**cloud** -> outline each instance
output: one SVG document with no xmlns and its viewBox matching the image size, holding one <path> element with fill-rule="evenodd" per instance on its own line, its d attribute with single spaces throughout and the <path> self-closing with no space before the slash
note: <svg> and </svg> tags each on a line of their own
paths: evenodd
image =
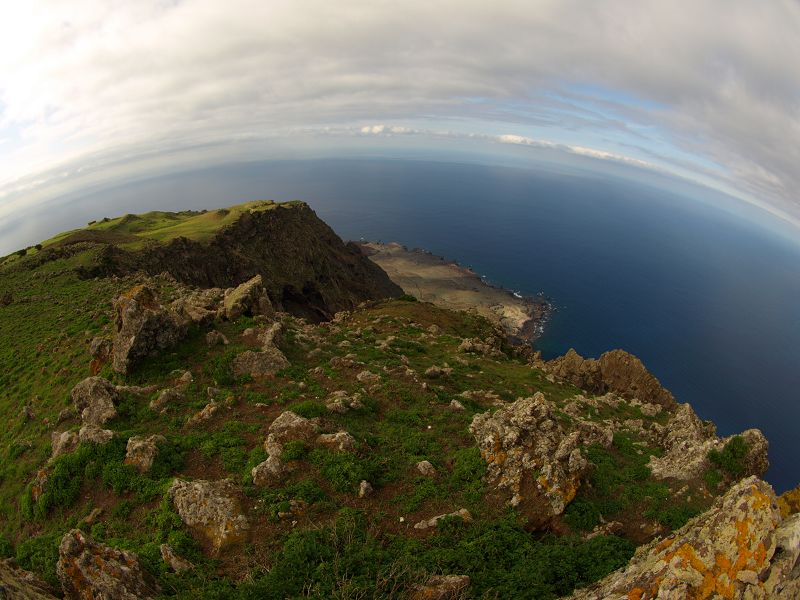
<svg viewBox="0 0 800 600">
<path fill-rule="evenodd" d="M 687 5 L 650 0 L 589 3 L 579 0 L 406 2 L 206 0 L 145 0 L 123 3 L 99 0 L 31 1 L 3 6 L 0 22 L 0 139 L 0 198 L 28 190 L 66 171 L 75 179 L 78 165 L 90 172 L 141 159 L 167 161 L 185 151 L 252 140 L 291 137 L 296 130 L 324 132 L 354 130 L 364 135 L 410 136 L 421 131 L 454 130 L 492 136 L 517 135 L 539 145 L 539 138 L 595 157 L 638 161 L 713 182 L 800 215 L 800 160 L 800 4 L 791 0 L 755 3 L 744 0 L 708 0 Z"/>
</svg>

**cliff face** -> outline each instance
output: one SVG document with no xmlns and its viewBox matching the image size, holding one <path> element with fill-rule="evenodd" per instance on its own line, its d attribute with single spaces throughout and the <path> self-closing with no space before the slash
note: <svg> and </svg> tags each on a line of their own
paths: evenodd
<svg viewBox="0 0 800 600">
<path fill-rule="evenodd" d="M 364 256 L 355 246 L 344 243 L 304 202 L 277 206 L 274 210 L 246 212 L 235 222 L 220 229 L 209 242 L 201 242 L 179 237 L 165 244 L 147 247 L 141 250 L 127 250 L 115 245 L 107 245 L 99 255 L 96 263 L 82 272 L 86 276 L 124 275 L 138 270 L 154 275 L 168 271 L 178 282 L 197 287 L 232 287 L 261 274 L 271 301 L 277 309 L 318 321 L 328 319 L 338 311 L 351 309 L 363 301 L 402 295 L 402 291 L 382 270 Z"/>
</svg>

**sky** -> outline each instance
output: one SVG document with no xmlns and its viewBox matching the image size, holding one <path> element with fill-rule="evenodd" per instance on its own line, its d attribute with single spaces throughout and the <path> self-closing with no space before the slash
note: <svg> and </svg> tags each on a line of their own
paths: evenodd
<svg viewBox="0 0 800 600">
<path fill-rule="evenodd" d="M 799 0 L 666 2 L 645 0 L 416 1 L 218 0 L 5 0 L 0 3 L 0 224 L 22 210 L 32 210 L 54 197 L 93 186 L 226 162 L 378 150 L 479 147 L 490 156 L 510 147 L 592 159 L 691 180 L 748 201 L 791 223 L 800 224 L 800 13 Z"/>
</svg>

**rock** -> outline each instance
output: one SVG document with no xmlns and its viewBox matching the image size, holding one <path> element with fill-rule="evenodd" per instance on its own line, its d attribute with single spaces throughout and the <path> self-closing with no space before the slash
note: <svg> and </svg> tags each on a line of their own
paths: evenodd
<svg viewBox="0 0 800 600">
<path fill-rule="evenodd" d="M 71 419 L 76 416 L 76 412 L 74 407 L 66 407 L 60 411 L 55 424 L 59 424 L 63 422 Z"/>
<path fill-rule="evenodd" d="M 380 375 L 371 372 L 367 370 L 363 370 L 357 374 L 356 379 L 361 383 L 367 386 L 379 384 L 381 380 Z"/>
<path fill-rule="evenodd" d="M 466 353 L 479 354 L 489 356 L 498 356 L 502 354 L 496 346 L 496 344 L 485 343 L 477 338 L 464 338 L 458 348 L 458 352 Z"/>
<path fill-rule="evenodd" d="M 192 383 L 194 379 L 192 373 L 188 370 L 182 372 L 178 371 L 180 374 L 175 383 L 179 386 L 187 386 Z"/>
<path fill-rule="evenodd" d="M 31 484 L 31 497 L 34 502 L 36 502 L 46 490 L 50 472 L 48 468 L 44 468 L 38 470 Z"/>
<path fill-rule="evenodd" d="M 439 521 L 446 517 L 458 517 L 467 523 L 471 523 L 473 520 L 471 513 L 466 509 L 463 508 L 448 514 L 441 514 L 430 519 L 421 521 L 415 524 L 413 528 L 420 530 L 437 527 Z"/>
<path fill-rule="evenodd" d="M 225 289 L 221 315 L 228 320 L 233 320 L 243 315 L 255 316 L 261 314 L 272 314 L 273 310 L 271 303 L 266 293 L 261 275 L 256 276 L 234 288 Z"/>
<path fill-rule="evenodd" d="M 178 556 L 168 544 L 160 544 L 160 552 L 163 560 L 173 571 L 180 574 L 186 571 L 194 569 L 194 565 L 187 560 Z"/>
<path fill-rule="evenodd" d="M 164 409 L 169 405 L 178 403 L 183 401 L 185 398 L 183 391 L 177 388 L 168 388 L 161 391 L 157 397 L 151 401 L 149 405 L 150 409 L 159 412 Z"/>
<path fill-rule="evenodd" d="M 202 290 L 194 291 L 184 295 L 173 301 L 170 307 L 171 311 L 175 314 L 182 320 L 186 322 L 202 325 L 207 325 L 214 321 L 217 315 L 221 305 L 224 292 L 219 288 L 210 288 Z"/>
<path fill-rule="evenodd" d="M 187 421 L 187 426 L 194 426 L 210 419 L 220 408 L 220 404 L 214 401 L 207 404 L 204 408 L 190 417 Z"/>
<path fill-rule="evenodd" d="M 328 448 L 336 452 L 354 452 L 356 448 L 356 441 L 351 434 L 345 431 L 341 431 L 331 434 L 321 434 L 316 439 L 316 443 L 320 445 Z"/>
<path fill-rule="evenodd" d="M 162 307 L 158 302 L 155 292 L 148 287 L 141 285 L 132 289 L 115 300 L 114 305 L 116 313 L 115 320 L 116 331 L 113 342 L 112 357 L 113 368 L 117 373 L 128 374 L 142 360 L 174 345 L 185 336 L 187 329 L 186 324 L 174 313 Z"/>
<path fill-rule="evenodd" d="M 465 408 L 463 404 L 457 400 L 453 399 L 449 404 L 449 408 L 454 411 L 461 412 L 465 411 Z"/>
<path fill-rule="evenodd" d="M 24 422 L 35 419 L 35 415 L 29 406 L 25 405 L 21 411 L 21 417 Z"/>
<path fill-rule="evenodd" d="M 148 472 L 152 467 L 155 458 L 158 453 L 158 444 L 162 444 L 166 442 L 166 437 L 159 435 L 152 435 L 148 437 L 136 436 L 129 438 L 126 448 L 125 464 L 131 465 L 141 472 Z"/>
<path fill-rule="evenodd" d="M 358 496 L 360 498 L 365 498 L 372 495 L 374 491 L 373 487 L 368 481 L 362 480 L 359 485 Z"/>
<path fill-rule="evenodd" d="M 228 345 L 229 341 L 225 335 L 218 331 L 214 330 L 206 333 L 206 342 L 209 347 L 212 347 L 218 345 Z"/>
<path fill-rule="evenodd" d="M 105 364 L 111 359 L 113 348 L 112 340 L 103 336 L 96 336 L 91 341 L 89 347 L 89 352 L 92 357 L 92 361 L 90 367 L 91 374 L 96 375 L 102 367 Z"/>
<path fill-rule="evenodd" d="M 415 465 L 416 469 L 423 475 L 429 477 L 435 476 L 437 472 L 434 466 L 427 460 L 424 460 L 419 462 Z"/>
<path fill-rule="evenodd" d="M 232 366 L 234 376 L 241 377 L 248 375 L 256 379 L 273 376 L 279 371 L 289 366 L 289 362 L 280 350 L 275 347 L 270 348 L 270 349 L 258 352 L 252 351 L 246 351 L 234 358 Z"/>
<path fill-rule="evenodd" d="M 142 568 L 136 555 L 132 553 L 115 549 L 93 541 L 80 530 L 73 529 L 64 536 L 59 547 L 59 559 L 57 565 L 57 575 L 62 585 L 65 597 L 70 600 L 141 600 L 153 598 L 159 593 L 159 589 L 146 572 Z"/>
<path fill-rule="evenodd" d="M 264 447 L 268 455 L 267 460 L 254 467 L 251 473 L 255 485 L 266 485 L 280 480 L 289 468 L 281 459 L 284 444 L 289 441 L 299 441 L 310 442 L 316 438 L 318 430 L 317 422 L 302 417 L 291 411 L 284 411 L 273 422 L 270 426 Z"/>
<path fill-rule="evenodd" d="M 35 575 L 20 568 L 13 559 L 0 560 L 0 598 L 12 600 L 53 600 L 57 597 L 49 585 Z"/>
<path fill-rule="evenodd" d="M 410 597 L 412 600 L 458 600 L 463 598 L 470 585 L 470 580 L 469 576 L 463 575 L 438 575 L 429 578 L 426 583 L 415 585 Z"/>
<path fill-rule="evenodd" d="M 176 479 L 167 493 L 173 502 L 178 513 L 184 523 L 211 545 L 212 551 L 215 555 L 222 549 L 246 540 L 249 528 L 249 524 L 236 497 L 236 489 L 231 480 L 227 479 L 212 482 L 203 480 L 188 481 Z"/>
<path fill-rule="evenodd" d="M 71 395 L 76 411 L 80 414 L 83 425 L 102 425 L 107 421 L 117 416 L 115 405 L 120 399 L 119 393 L 114 385 L 102 378 L 94 376 L 85 379 L 77 384 L 72 390 Z"/>
<path fill-rule="evenodd" d="M 446 367 L 440 367 L 435 365 L 428 368 L 424 373 L 424 377 L 431 379 L 437 379 L 445 376 L 449 376 L 452 372 L 452 368 Z"/>
<path fill-rule="evenodd" d="M 591 393 L 600 395 L 610 391 L 628 399 L 636 398 L 643 403 L 657 404 L 669 410 L 677 405 L 671 393 L 662 387 L 658 380 L 648 371 L 637 357 L 622 350 L 612 350 L 601 355 L 599 359 L 585 359 L 572 349 L 563 356 L 541 364 L 543 371 Z"/>
<path fill-rule="evenodd" d="M 103 512 L 103 508 L 97 507 L 92 510 L 88 516 L 83 519 L 83 522 L 87 525 L 92 525 L 97 522 L 99 518 Z"/>
<path fill-rule="evenodd" d="M 589 465 L 577 447 L 582 444 L 582 432 L 577 430 L 568 435 L 563 431 L 554 414 L 554 406 L 539 392 L 532 397 L 521 399 L 493 413 L 475 414 L 470 429 L 488 466 L 486 479 L 500 493 L 510 493 L 509 504 L 527 516 L 530 525 L 536 527 L 544 525 L 554 516 L 562 513 L 575 496 Z"/>
<path fill-rule="evenodd" d="M 101 445 L 108 443 L 114 437 L 114 433 L 111 430 L 103 429 L 95 425 L 83 425 L 79 431 L 79 438 L 81 443 L 91 443 Z"/>
<path fill-rule="evenodd" d="M 611 598 L 751 598 L 755 599 L 796 598 L 800 588 L 796 566 L 800 552 L 800 518 L 795 517 L 782 521 L 776 506 L 774 493 L 769 485 L 754 476 L 739 482 L 717 499 L 710 509 L 664 539 L 659 539 L 639 548 L 627 567 L 616 571 L 591 587 L 576 592 L 570 597 L 574 600 L 597 600 Z"/>
<path fill-rule="evenodd" d="M 51 461 L 61 455 L 73 452 L 77 447 L 80 442 L 78 433 L 74 431 L 65 431 L 63 432 L 53 432 L 51 435 L 51 442 L 52 448 Z"/>
</svg>

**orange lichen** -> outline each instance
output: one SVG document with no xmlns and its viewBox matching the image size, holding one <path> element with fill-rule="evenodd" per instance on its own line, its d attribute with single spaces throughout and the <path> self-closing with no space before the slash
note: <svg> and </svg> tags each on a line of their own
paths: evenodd
<svg viewBox="0 0 800 600">
<path fill-rule="evenodd" d="M 630 590 L 627 594 L 627 600 L 644 600 L 646 592 L 644 589 L 637 587 Z"/>
</svg>

